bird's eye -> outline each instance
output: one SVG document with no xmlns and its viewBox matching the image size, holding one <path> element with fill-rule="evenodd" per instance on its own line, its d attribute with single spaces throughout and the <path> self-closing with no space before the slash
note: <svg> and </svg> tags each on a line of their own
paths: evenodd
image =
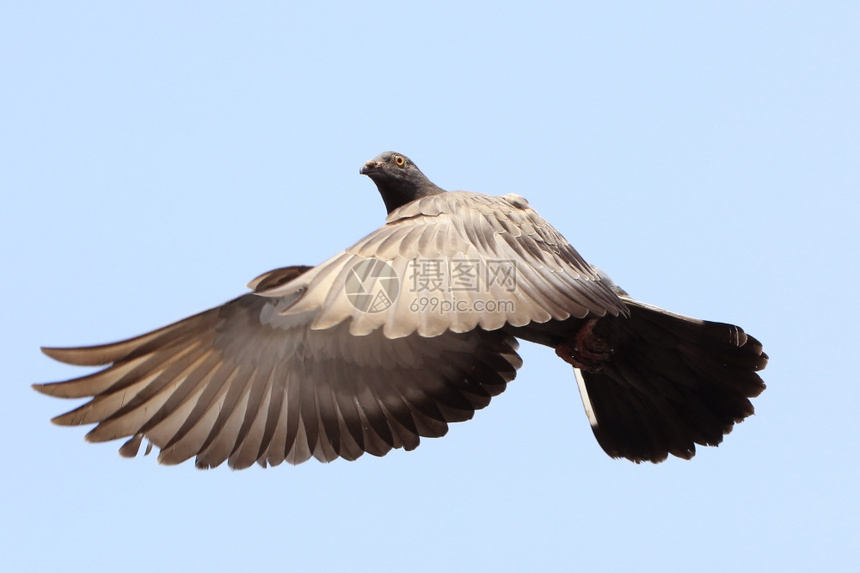
<svg viewBox="0 0 860 573">
<path fill-rule="evenodd" d="M 394 155 L 394 160 L 396 164 L 397 165 L 402 167 L 405 163 L 405 158 L 399 155 Z"/>
</svg>

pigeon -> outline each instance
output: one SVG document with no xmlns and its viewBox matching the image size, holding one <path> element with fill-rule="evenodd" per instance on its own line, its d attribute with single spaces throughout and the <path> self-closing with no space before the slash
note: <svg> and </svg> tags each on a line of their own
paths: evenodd
<svg viewBox="0 0 860 573">
<path fill-rule="evenodd" d="M 85 438 L 92 443 L 127 438 L 119 454 L 136 456 L 145 438 L 147 454 L 156 445 L 161 464 L 177 464 L 193 458 L 197 468 L 208 469 L 227 463 L 232 469 L 302 463 L 313 457 L 323 462 L 417 448 L 421 437 L 442 437 L 452 422 L 466 421 L 506 389 L 522 363 L 517 351 L 520 339 L 546 346 L 571 365 L 590 426 L 600 446 L 612 457 L 657 464 L 671 456 L 692 459 L 698 445 L 717 446 L 732 427 L 754 413 L 750 400 L 766 388 L 759 374 L 769 360 L 760 342 L 736 326 L 681 316 L 632 298 L 599 269 L 586 262 L 567 240 L 519 195 L 493 196 L 464 191 L 446 191 L 431 182 L 405 154 L 385 151 L 359 169 L 375 183 L 388 212 L 384 225 L 317 266 L 289 266 L 266 273 L 249 282 L 250 292 L 220 306 L 140 336 L 111 344 L 70 348 L 42 347 L 44 354 L 67 364 L 103 368 L 91 374 L 61 382 L 34 384 L 35 390 L 54 397 L 89 399 L 85 404 L 52 420 L 58 425 L 95 425 Z"/>
</svg>

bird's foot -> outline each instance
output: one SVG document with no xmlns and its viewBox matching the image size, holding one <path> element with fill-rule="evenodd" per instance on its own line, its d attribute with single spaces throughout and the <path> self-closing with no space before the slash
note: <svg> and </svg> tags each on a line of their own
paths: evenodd
<svg viewBox="0 0 860 573">
<path fill-rule="evenodd" d="M 610 358 L 612 350 L 609 344 L 602 338 L 592 331 L 600 318 L 593 317 L 586 320 L 573 337 L 556 347 L 556 354 L 566 362 L 579 369 L 588 371 L 597 372 L 602 368 L 602 363 Z"/>
</svg>

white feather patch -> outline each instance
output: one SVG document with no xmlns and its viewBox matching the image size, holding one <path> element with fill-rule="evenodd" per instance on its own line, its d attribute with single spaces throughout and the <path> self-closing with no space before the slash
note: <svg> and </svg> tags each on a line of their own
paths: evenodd
<svg viewBox="0 0 860 573">
<path fill-rule="evenodd" d="M 579 368 L 574 368 L 574 372 L 577 383 L 584 408 L 590 424 L 593 427 L 598 427 L 598 422 L 591 403 L 587 390 L 584 379 Z"/>
</svg>

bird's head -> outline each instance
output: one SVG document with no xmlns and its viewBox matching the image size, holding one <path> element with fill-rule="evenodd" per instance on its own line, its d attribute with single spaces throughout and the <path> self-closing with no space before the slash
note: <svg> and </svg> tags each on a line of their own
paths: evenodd
<svg viewBox="0 0 860 573">
<path fill-rule="evenodd" d="M 444 190 L 433 184 L 407 156 L 396 152 L 386 151 L 364 164 L 360 171 L 361 175 L 366 175 L 374 181 L 385 203 L 389 213 L 399 207 L 419 198 L 444 192 Z"/>
</svg>

